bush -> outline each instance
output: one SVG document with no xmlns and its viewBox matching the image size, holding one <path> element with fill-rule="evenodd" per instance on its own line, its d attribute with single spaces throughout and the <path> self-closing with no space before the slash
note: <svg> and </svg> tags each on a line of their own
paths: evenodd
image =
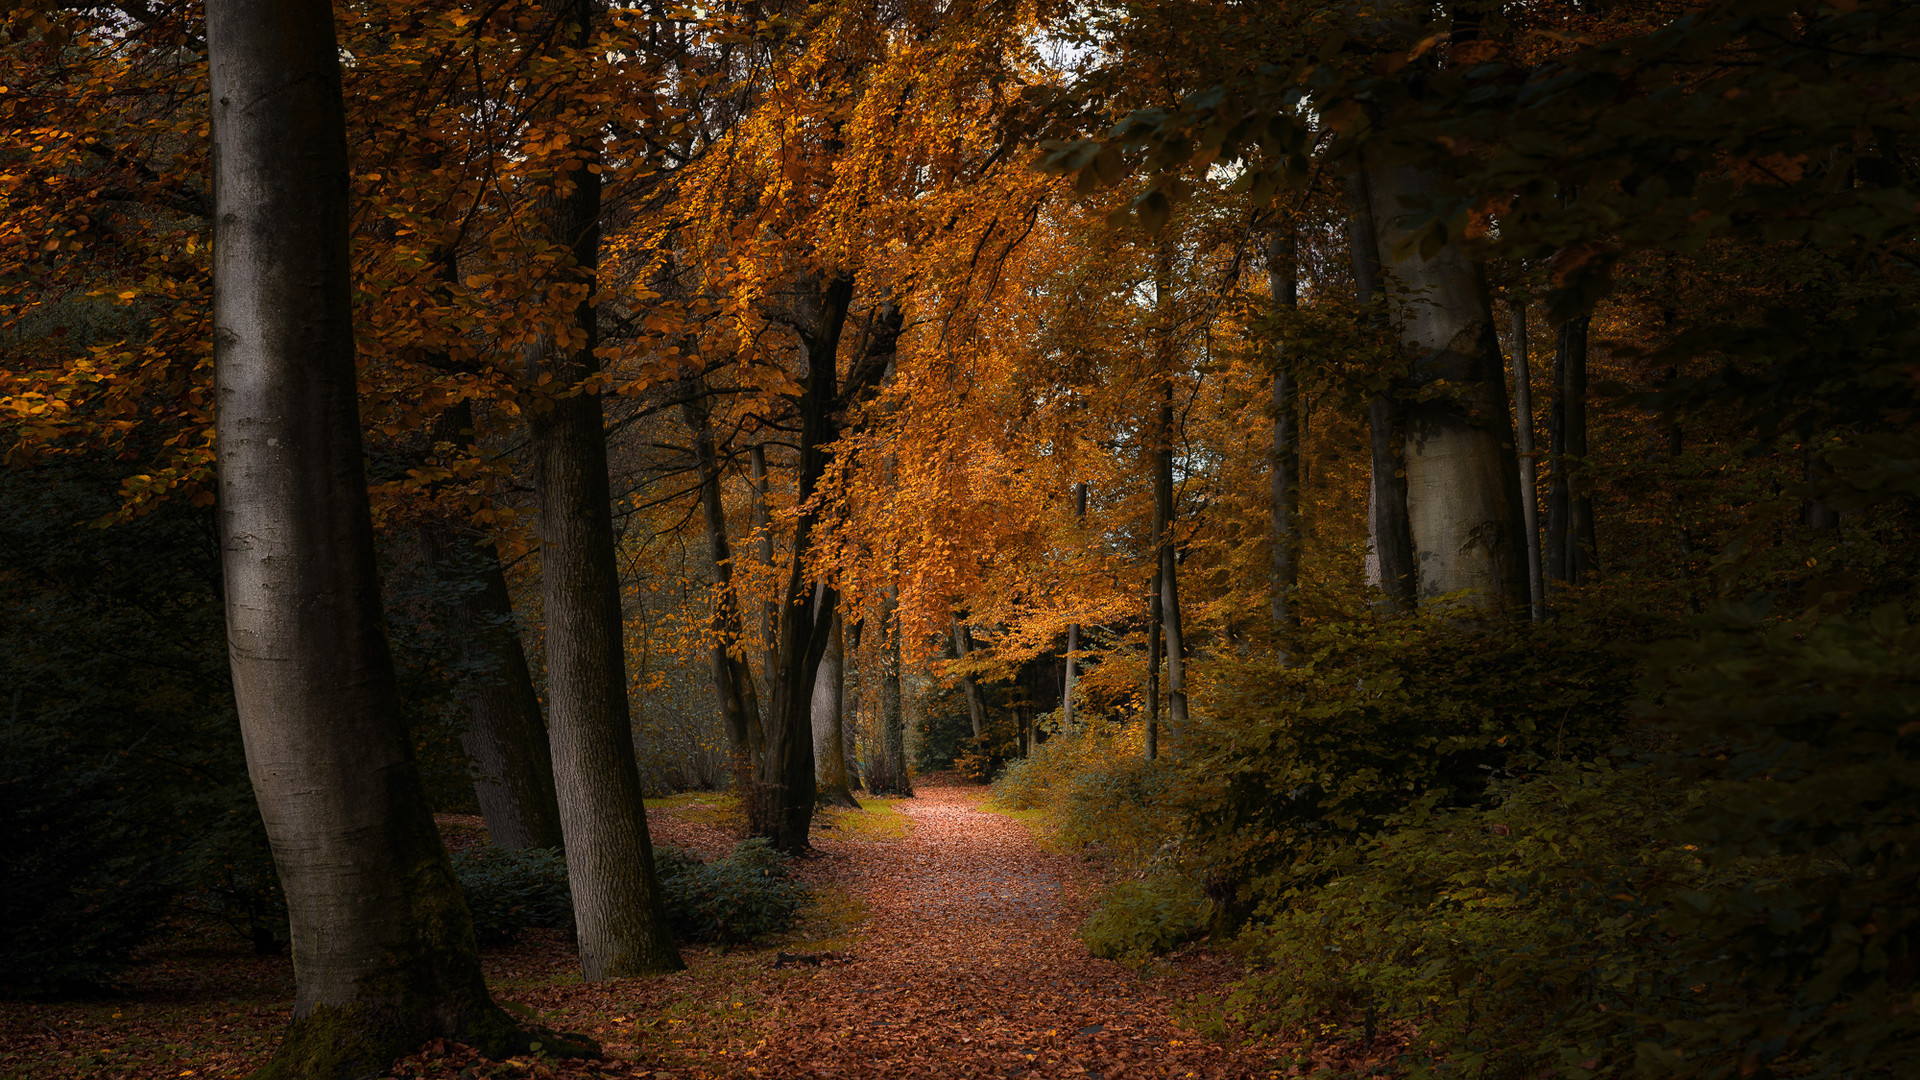
<svg viewBox="0 0 1920 1080">
<path fill-rule="evenodd" d="M 706 863 L 688 852 L 668 847 L 655 848 L 656 867 L 670 924 L 678 940 L 739 944 L 788 929 L 807 898 L 805 888 L 791 878 L 788 860 L 761 838 L 744 842 L 728 855 Z M 453 862 L 482 944 L 509 942 L 523 929 L 572 927 L 573 915 L 566 863 L 559 849 L 521 850 L 487 848 L 454 854 Z"/>
<path fill-rule="evenodd" d="M 1726 997 L 1693 992 L 1689 974 L 1668 962 L 1671 942 L 1658 925 L 1665 901 L 1679 889 L 1705 887 L 1711 876 L 1697 855 L 1661 837 L 1683 814 L 1689 797 L 1651 767 L 1595 763 L 1558 765 L 1536 778 L 1492 784 L 1490 808 L 1415 809 L 1366 842 L 1333 849 L 1290 872 L 1292 883 L 1266 901 L 1242 944 L 1263 970 L 1242 983 L 1227 1005 L 1256 1030 L 1336 1031 L 1369 1041 L 1384 1025 L 1415 1032 L 1403 1062 L 1414 1076 L 1459 1074 L 1489 1077 L 1581 1076 L 1632 1064 L 1648 1012 L 1680 1005 L 1695 1012 Z"/>
<path fill-rule="evenodd" d="M 808 896 L 804 887 L 792 879 L 789 860 L 762 837 L 740 843 L 730 855 L 705 863 L 692 858 L 672 866 L 662 864 L 661 871 L 669 918 L 680 940 L 741 943 L 789 929 Z"/>
<path fill-rule="evenodd" d="M 1081 930 L 1081 938 L 1094 956 L 1135 962 L 1163 953 L 1200 935 L 1206 926 L 1213 906 L 1190 878 L 1169 874 L 1157 874 L 1138 881 L 1123 882 L 1112 890 L 1103 904 L 1088 918 Z"/>
<path fill-rule="evenodd" d="M 453 853 L 452 861 L 481 943 L 494 944 L 513 940 L 521 930 L 529 928 L 565 928 L 574 925 L 566 863 L 560 849 L 509 849 L 486 847 Z"/>
</svg>

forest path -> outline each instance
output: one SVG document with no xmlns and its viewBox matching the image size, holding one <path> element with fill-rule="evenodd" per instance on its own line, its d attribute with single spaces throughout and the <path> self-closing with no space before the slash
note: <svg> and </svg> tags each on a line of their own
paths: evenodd
<svg viewBox="0 0 1920 1080">
<path fill-rule="evenodd" d="M 797 1078 L 1085 1077 L 1094 1080 L 1171 1077 L 1248 1078 L 1269 1076 L 1266 1060 L 1204 1040 L 1172 1019 L 1176 996 L 1191 988 L 1191 979 L 1146 980 L 1121 965 L 1092 958 L 1076 936 L 1079 917 L 1068 894 L 1068 861 L 1040 849 L 1023 823 L 981 809 L 985 789 L 932 783 L 893 807 L 910 821 L 906 837 L 880 842 L 815 837 L 820 856 L 810 861 L 808 877 L 818 874 L 856 896 L 866 906 L 861 935 L 840 963 L 833 958 L 766 988 L 744 1059 L 745 1075 Z"/>
</svg>

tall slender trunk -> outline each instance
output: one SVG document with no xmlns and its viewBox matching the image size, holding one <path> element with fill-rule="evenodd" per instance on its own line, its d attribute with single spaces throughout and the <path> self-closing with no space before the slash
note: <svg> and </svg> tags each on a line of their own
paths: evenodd
<svg viewBox="0 0 1920 1080">
<path fill-rule="evenodd" d="M 986 727 L 984 703 L 976 676 L 964 673 L 960 678 L 967 707 L 974 741 L 984 752 Z M 953 627 L 953 645 L 956 658 L 963 659 L 969 656 L 973 649 L 970 633 L 962 621 L 956 618 Z"/>
<path fill-rule="evenodd" d="M 777 640 L 770 703 L 763 722 L 765 743 L 747 799 L 748 835 L 768 838 L 778 850 L 796 853 L 806 849 L 816 795 L 811 712 L 813 687 L 838 602 L 837 591 L 827 587 L 816 606 L 806 564 L 819 513 L 812 501 L 829 464 L 828 446 L 838 437 L 833 411 L 839 394 L 837 353 L 853 291 L 853 279 L 843 273 L 821 283 L 798 330 L 807 354 L 807 369 L 797 407 L 801 427 L 795 505 L 802 508 L 795 519 L 788 564 L 779 602 Z"/>
<path fill-rule="evenodd" d="M 817 674 L 812 699 L 812 716 L 818 797 L 839 806 L 858 809 L 860 804 L 852 796 L 845 750 L 844 694 L 845 682 L 844 613 L 836 613 L 830 629 L 827 647 L 823 653 Z"/>
<path fill-rule="evenodd" d="M 1418 353 L 1412 377 L 1419 385 L 1445 384 L 1446 394 L 1408 404 L 1405 452 L 1408 522 L 1414 546 L 1417 593 L 1422 601 L 1445 594 L 1460 594 L 1466 606 L 1488 614 L 1524 611 L 1528 603 L 1518 475 L 1502 360 L 1481 271 L 1454 242 L 1425 258 L 1410 240 L 1410 226 L 1399 212 L 1376 219 L 1380 256 L 1402 288 L 1395 290 L 1390 303 L 1401 338 Z M 1371 206 L 1402 208 L 1418 204 L 1435 183 L 1434 176 L 1406 165 L 1371 169 L 1367 176 Z"/>
<path fill-rule="evenodd" d="M 1065 657 L 1062 702 L 1062 716 L 1064 724 L 1071 726 L 1074 720 L 1074 701 L 1078 669 L 1078 656 L 1081 646 L 1081 625 L 1077 622 L 1068 625 Z M 1087 485 L 1083 482 L 1075 482 L 1072 491 L 1072 503 L 1077 526 L 1083 528 L 1087 506 Z"/>
<path fill-rule="evenodd" d="M 1545 618 L 1545 590 L 1540 545 L 1538 514 L 1538 488 L 1536 471 L 1527 314 L 1528 296 L 1516 289 L 1510 300 L 1510 335 L 1517 436 L 1516 440 L 1531 616 L 1535 622 Z"/>
<path fill-rule="evenodd" d="M 1391 383 L 1371 399 L 1368 406 L 1370 445 L 1369 526 L 1370 561 L 1387 608 L 1396 611 L 1411 611 L 1416 603 L 1416 570 L 1408 507 L 1407 477 L 1403 458 L 1405 438 L 1404 413 L 1397 397 L 1397 387 Z M 1346 178 L 1349 251 L 1357 301 L 1370 311 L 1369 319 L 1380 319 L 1377 306 L 1385 303 L 1379 235 L 1367 170 L 1362 169 Z"/>
<path fill-rule="evenodd" d="M 560 847 L 562 838 L 548 736 L 522 642 L 516 626 L 503 568 L 492 540 L 441 518 L 421 526 L 424 559 L 449 597 L 443 604 L 443 617 L 457 641 L 458 656 L 465 675 L 458 689 L 469 714 L 460 739 L 472 769 L 475 792 L 493 845 L 511 849 Z M 448 443 L 471 448 L 473 423 L 471 403 L 463 400 L 447 411 L 438 425 Z"/>
<path fill-rule="evenodd" d="M 745 791 L 762 748 L 763 733 L 755 683 L 749 665 L 741 655 L 743 628 L 738 598 L 733 582 L 734 561 L 728 533 L 720 483 L 723 464 L 712 431 L 708 406 L 698 393 L 706 388 L 702 379 L 689 388 L 691 400 L 682 405 L 682 415 L 690 433 L 699 474 L 699 489 L 706 536 L 716 575 L 714 609 L 710 625 L 713 640 L 709 648 L 712 679 L 727 738 L 731 773 L 736 791 Z"/>
<path fill-rule="evenodd" d="M 1567 580 L 1572 584 L 1596 575 L 1598 570 L 1588 458 L 1587 419 L 1586 406 L 1590 316 L 1582 316 L 1569 321 L 1560 328 L 1558 352 L 1564 355 L 1560 393 L 1562 399 L 1565 446 L 1564 459 L 1567 468 L 1566 553 Z"/>
<path fill-rule="evenodd" d="M 913 791 L 905 754 L 905 728 L 900 685 L 901 648 L 897 585 L 889 583 L 882 599 L 882 623 L 879 738 L 875 760 L 871 763 L 868 790 L 873 794 L 912 796 Z"/>
<path fill-rule="evenodd" d="M 1159 586 L 1160 576 L 1157 566 L 1148 583 L 1148 645 L 1145 687 L 1145 754 L 1148 760 L 1154 760 L 1158 757 L 1160 718 L 1160 683 L 1159 676 L 1162 648 L 1162 600 Z"/>
<path fill-rule="evenodd" d="M 641 794 L 627 691 L 620 583 L 617 571 L 603 408 L 598 392 L 535 397 L 526 404 L 538 498 L 548 665 L 549 727 L 583 975 L 589 981 L 679 969 L 682 965 L 667 924 Z M 528 362 L 533 381 L 549 375 L 555 388 L 577 387 L 597 370 L 597 312 L 592 302 L 599 251 L 600 173 L 588 167 L 598 148 L 588 143 L 573 167 L 552 177 L 553 189 L 541 206 L 545 235 L 571 255 L 554 276 L 580 291 L 567 341 L 549 336 L 529 347 Z M 556 15 L 566 21 L 559 38 L 582 50 L 591 39 L 592 4 L 574 0 Z"/>
<path fill-rule="evenodd" d="M 491 1000 L 480 970 L 471 920 L 436 829 L 400 712 L 376 571 L 357 399 L 348 238 L 348 156 L 333 12 L 327 0 L 215 0 L 207 10 L 216 209 L 213 270 L 219 509 L 226 620 L 234 691 L 248 768 L 288 904 L 296 985 L 292 1023 L 261 1077 L 340 1078 L 374 1075 L 428 1038 L 453 1037 L 495 1055 L 527 1046 L 527 1038 Z"/>
<path fill-rule="evenodd" d="M 1170 297 L 1172 286 L 1172 248 L 1162 243 L 1156 261 L 1156 380 L 1160 387 L 1155 429 L 1153 486 L 1160 601 L 1167 662 L 1168 725 L 1176 743 L 1187 727 L 1187 698 L 1184 677 L 1184 648 L 1178 587 L 1178 566 L 1173 536 L 1175 505 L 1172 471 L 1175 438 L 1173 382 L 1176 347 Z"/>
<path fill-rule="evenodd" d="M 1282 636 L 1299 625 L 1293 601 L 1298 579 L 1300 469 L 1298 408 L 1291 360 L 1281 345 L 1276 345 L 1271 385 L 1272 437 L 1270 518 L 1272 547 L 1270 574 L 1271 621 L 1276 634 Z M 1297 238 L 1292 222 L 1276 230 L 1268 237 L 1268 270 L 1271 299 L 1276 309 L 1291 310 L 1298 307 L 1296 251 Z"/>
</svg>

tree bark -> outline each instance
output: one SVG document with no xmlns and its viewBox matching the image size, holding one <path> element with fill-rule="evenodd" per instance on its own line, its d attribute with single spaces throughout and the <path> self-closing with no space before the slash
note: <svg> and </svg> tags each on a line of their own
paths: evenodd
<svg viewBox="0 0 1920 1080">
<path fill-rule="evenodd" d="M 755 765 L 762 751 L 762 726 L 755 683 L 747 662 L 741 656 L 743 628 L 737 593 L 733 584 L 733 562 L 720 486 L 723 463 L 712 433 L 708 405 L 697 393 L 704 388 L 703 380 L 681 409 L 691 435 L 700 477 L 699 489 L 706 535 L 716 575 L 714 610 L 711 621 L 710 663 L 715 691 L 729 745 L 730 765 L 736 792 L 744 792 L 750 783 Z"/>
<path fill-rule="evenodd" d="M 1270 574 L 1271 622 L 1281 641 L 1280 656 L 1285 660 L 1285 635 L 1299 625 L 1293 601 L 1298 579 L 1300 469 L 1298 408 L 1291 359 L 1282 345 L 1276 345 L 1271 385 L 1272 439 L 1270 512 L 1272 548 Z M 1290 310 L 1298 307 L 1296 251 L 1297 238 L 1292 223 L 1271 233 L 1268 239 L 1268 268 L 1270 292 L 1275 309 Z"/>
<path fill-rule="evenodd" d="M 1068 625 L 1066 644 L 1062 701 L 1062 721 L 1070 727 L 1074 720 L 1074 697 L 1077 679 L 1078 655 L 1080 648 L 1081 625 L 1076 622 Z M 1072 500 L 1077 526 L 1084 527 L 1087 504 L 1087 485 L 1083 482 L 1076 482 L 1072 490 Z"/>
<path fill-rule="evenodd" d="M 1167 664 L 1168 725 L 1177 745 L 1187 726 L 1187 699 L 1184 678 L 1184 649 L 1178 588 L 1178 565 L 1172 533 L 1175 511 L 1172 470 L 1175 435 L 1173 400 L 1173 372 L 1176 351 L 1170 297 L 1172 282 L 1172 249 L 1163 243 L 1156 261 L 1156 375 L 1160 393 L 1155 425 L 1154 458 L 1154 518 L 1161 612 Z"/>
<path fill-rule="evenodd" d="M 535 397 L 527 403 L 539 513 L 548 666 L 549 726 L 583 976 L 589 981 L 674 970 L 683 966 L 667 926 L 642 800 L 627 693 L 620 583 L 617 571 L 602 401 L 595 391 Z M 532 381 L 550 375 L 553 388 L 576 388 L 597 370 L 597 312 L 592 303 L 599 250 L 600 174 L 587 168 L 598 148 L 585 144 L 573 168 L 552 178 L 554 189 L 541 206 L 544 234 L 571 255 L 555 276 L 580 291 L 570 330 L 576 346 L 548 336 L 528 350 Z M 588 46 L 593 7 L 584 0 L 574 0 L 563 10 L 560 37 L 577 50 Z"/>
<path fill-rule="evenodd" d="M 960 679 L 967 705 L 974 741 L 984 753 L 985 749 L 985 712 L 983 699 L 976 677 L 970 674 L 963 674 Z M 961 620 L 955 619 L 953 631 L 953 640 L 956 658 L 965 659 L 972 651 L 970 632 Z"/>
<path fill-rule="evenodd" d="M 1408 511 L 1407 477 L 1403 459 L 1405 436 L 1404 420 L 1397 394 L 1397 380 L 1391 380 L 1369 401 L 1370 465 L 1369 508 L 1369 547 L 1373 571 L 1388 610 L 1411 611 L 1416 603 L 1416 568 Z M 1363 168 L 1346 178 L 1349 250 L 1357 302 L 1368 311 L 1368 321 L 1378 321 L 1377 307 L 1385 303 L 1379 235 L 1367 171 Z"/>
<path fill-rule="evenodd" d="M 373 1075 L 428 1038 L 456 1038 L 495 1056 L 526 1047 L 528 1038 L 489 997 L 479 966 L 471 920 L 437 833 L 401 716 L 379 592 L 358 413 L 348 243 L 348 159 L 333 12 L 326 0 L 216 0 L 207 11 L 216 205 L 213 275 L 219 514 L 230 663 L 247 764 L 289 908 L 296 986 L 293 1019 L 273 1059 L 255 1076 L 337 1078 Z"/>
<path fill-rule="evenodd" d="M 510 849 L 561 847 L 563 841 L 546 727 L 514 616 L 504 571 L 491 540 L 444 520 L 426 522 L 421 531 L 424 559 L 449 596 L 442 614 L 455 639 L 464 676 L 459 688 L 469 714 L 461 738 L 473 775 L 475 792 L 493 845 Z M 443 426 L 455 445 L 471 445 L 472 404 L 462 400 L 443 417 Z"/>
<path fill-rule="evenodd" d="M 837 353 L 853 291 L 852 277 L 841 274 L 821 284 L 812 311 L 804 312 L 796 329 L 806 350 L 808 368 L 797 405 L 801 429 L 795 505 L 803 508 L 796 518 L 785 582 L 781 594 L 770 704 L 764 719 L 764 746 L 747 799 L 748 835 L 768 838 L 777 849 L 794 854 L 806 850 L 816 793 L 811 711 L 813 687 L 838 601 L 837 591 L 827 587 L 815 606 L 805 564 L 819 512 L 811 503 L 828 466 L 828 447 L 837 437 L 834 410 L 838 397 Z"/>
<path fill-rule="evenodd" d="M 1457 244 L 1448 243 L 1429 258 L 1405 249 L 1411 233 L 1399 212 L 1376 219 L 1380 256 L 1403 288 L 1395 291 L 1390 304 L 1401 338 L 1417 352 L 1413 376 L 1418 384 L 1446 383 L 1446 395 L 1408 405 L 1405 456 L 1408 522 L 1414 546 L 1417 595 L 1422 600 L 1457 593 L 1467 607 L 1488 614 L 1524 611 L 1528 604 L 1518 478 L 1503 368 L 1481 271 Z M 1413 206 L 1434 185 L 1433 177 L 1408 166 L 1369 169 L 1370 204 L 1376 208 Z"/>
<path fill-rule="evenodd" d="M 1545 618 L 1545 596 L 1538 521 L 1538 492 L 1531 393 L 1527 308 L 1528 297 L 1516 289 L 1510 301 L 1510 335 L 1517 437 L 1517 451 L 1531 619 L 1538 622 Z"/>
<path fill-rule="evenodd" d="M 829 631 L 829 639 L 818 669 L 812 699 L 812 716 L 818 797 L 835 805 L 855 809 L 860 806 L 851 793 L 845 749 L 844 695 L 845 677 L 844 613 L 836 613 Z"/>
<path fill-rule="evenodd" d="M 905 754 L 905 731 L 900 682 L 901 649 L 897 586 L 890 584 L 883 597 L 879 739 L 878 751 L 870 771 L 868 790 L 875 795 L 913 796 L 913 791 Z"/>
</svg>

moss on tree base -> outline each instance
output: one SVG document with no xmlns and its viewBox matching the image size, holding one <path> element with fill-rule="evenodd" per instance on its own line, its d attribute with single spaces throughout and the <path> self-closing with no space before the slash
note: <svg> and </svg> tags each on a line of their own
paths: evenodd
<svg viewBox="0 0 1920 1080">
<path fill-rule="evenodd" d="M 585 1036 L 520 1026 L 505 1010 L 491 1004 L 450 1017 L 450 1009 L 427 1010 L 404 1019 L 369 1003 L 343 1006 L 319 1006 L 291 1023 L 273 1058 L 252 1074 L 248 1080 L 364 1080 L 385 1075 L 392 1063 L 434 1038 L 450 1038 L 470 1046 L 485 1056 L 496 1059 L 532 1052 L 536 1043 L 541 1054 L 557 1057 L 599 1057 L 600 1046 Z"/>
</svg>

